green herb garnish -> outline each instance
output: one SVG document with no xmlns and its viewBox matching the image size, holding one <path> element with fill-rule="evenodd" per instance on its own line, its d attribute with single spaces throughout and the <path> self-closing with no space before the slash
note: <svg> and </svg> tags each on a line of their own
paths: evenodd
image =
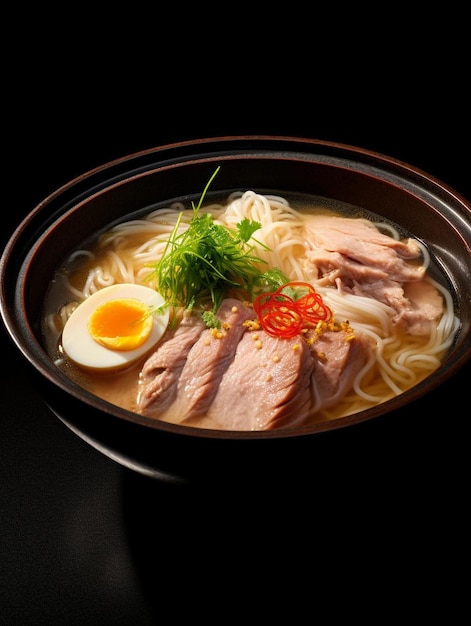
<svg viewBox="0 0 471 626">
<path fill-rule="evenodd" d="M 221 328 L 221 322 L 213 311 L 204 311 L 202 315 L 202 319 L 208 328 L 212 328 L 219 329 Z"/>
<path fill-rule="evenodd" d="M 200 214 L 200 209 L 208 188 L 219 170 L 218 166 L 206 185 L 197 205 L 192 204 L 193 216 L 186 230 L 179 232 L 182 216 L 181 212 L 170 235 L 162 257 L 153 267 L 154 271 L 149 278 L 155 278 L 157 282 L 157 289 L 171 306 L 191 309 L 195 306 L 207 307 L 211 303 L 213 314 L 216 313 L 229 289 L 233 288 L 245 290 L 251 300 L 256 291 L 272 290 L 287 282 L 287 278 L 279 269 L 272 269 L 262 272 L 259 268 L 265 261 L 252 254 L 255 245 L 247 243 L 261 226 L 259 222 L 244 219 L 236 225 L 236 229 L 231 229 L 214 223 L 212 216 L 207 213 Z M 253 239 L 260 246 L 267 248 Z"/>
</svg>

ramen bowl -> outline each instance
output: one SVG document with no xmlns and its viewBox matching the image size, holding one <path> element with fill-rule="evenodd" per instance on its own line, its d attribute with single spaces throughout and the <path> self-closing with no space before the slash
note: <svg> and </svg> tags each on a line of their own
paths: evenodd
<svg viewBox="0 0 471 626">
<path fill-rule="evenodd" d="M 375 449 L 378 459 L 385 450 L 423 428 L 426 415 L 444 393 L 458 399 L 471 357 L 471 300 L 469 294 L 471 223 L 471 205 L 443 182 L 414 167 L 384 155 L 337 143 L 288 137 L 244 136 L 208 138 L 162 146 L 120 158 L 79 176 L 50 195 L 27 216 L 14 232 L 1 257 L 1 314 L 8 333 L 30 367 L 33 380 L 51 411 L 74 433 L 104 455 L 137 472 L 164 480 L 185 481 L 213 476 L 278 475 L 290 472 L 326 472 L 348 453 L 358 456 L 360 449 Z M 425 245 L 433 261 L 433 277 L 448 290 L 460 325 L 439 366 L 419 382 L 391 399 L 341 417 L 285 427 L 257 430 L 206 428 L 155 419 L 120 406 L 91 392 L 57 365 L 46 346 L 42 321 L 46 298 L 61 266 L 71 253 L 96 235 L 133 217 L 180 200 L 187 207 L 200 198 L 203 186 L 218 167 L 207 193 L 207 199 L 249 189 L 261 194 L 294 197 L 314 197 L 345 204 L 399 226 Z M 236 387 L 229 402 L 240 402 Z"/>
</svg>

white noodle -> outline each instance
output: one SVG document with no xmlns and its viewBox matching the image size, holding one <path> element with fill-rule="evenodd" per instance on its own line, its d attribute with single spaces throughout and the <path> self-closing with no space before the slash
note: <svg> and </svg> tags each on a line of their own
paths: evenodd
<svg viewBox="0 0 471 626">
<path fill-rule="evenodd" d="M 215 222 L 233 230 L 243 218 L 261 223 L 261 228 L 253 234 L 254 255 L 265 261 L 268 267 L 279 267 L 292 280 L 311 282 L 334 313 L 337 321 L 347 320 L 357 333 L 369 338 L 373 347 L 369 360 L 355 378 L 352 391 L 344 401 L 344 414 L 365 408 L 401 393 L 437 368 L 445 352 L 451 345 L 459 326 L 459 320 L 454 312 L 452 297 L 448 290 L 434 280 L 427 278 L 443 296 L 444 313 L 427 338 L 410 337 L 400 333 L 394 326 L 392 320 L 396 312 L 392 307 L 371 298 L 342 292 L 340 285 L 326 287 L 317 283 L 313 277 L 316 268 L 310 267 L 306 257 L 305 225 L 310 215 L 293 209 L 285 198 L 277 196 L 265 196 L 249 191 L 230 194 L 227 204 L 209 204 L 200 211 L 212 213 Z M 71 297 L 79 302 L 103 287 L 122 282 L 148 284 L 152 267 L 163 255 L 169 235 L 174 229 L 180 215 L 179 233 L 186 230 L 195 212 L 179 203 L 175 203 L 169 207 L 152 211 L 144 218 L 130 220 L 114 227 L 101 238 L 97 256 L 86 250 L 78 250 L 70 258 L 71 263 L 83 258 L 88 261 L 89 271 L 81 289 L 68 282 Z M 392 225 L 380 222 L 375 225 L 395 239 L 401 236 Z M 418 242 L 424 267 L 430 266 L 430 255 L 423 243 Z M 65 323 L 71 308 L 64 307 L 59 321 L 54 320 L 54 328 Z M 339 414 L 332 410 L 322 412 L 323 416 Z"/>
</svg>

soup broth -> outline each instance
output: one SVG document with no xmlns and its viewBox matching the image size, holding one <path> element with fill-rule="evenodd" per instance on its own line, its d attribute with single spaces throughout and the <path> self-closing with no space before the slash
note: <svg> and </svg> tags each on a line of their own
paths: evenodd
<svg viewBox="0 0 471 626">
<path fill-rule="evenodd" d="M 247 243 L 260 271 L 277 268 L 292 282 L 311 284 L 332 314 L 339 328 L 363 342 L 363 358 L 347 383 L 341 372 L 339 390 L 321 391 L 318 377 L 301 384 L 310 386 L 308 407 L 293 411 L 300 415 L 293 421 L 289 417 L 291 399 L 281 401 L 276 410 L 283 413 L 283 419 L 243 421 L 220 421 L 215 409 L 179 415 L 180 401 L 160 413 L 158 397 L 152 409 L 146 409 L 142 399 L 144 381 L 140 375 L 148 359 L 167 340 L 167 335 L 154 347 L 128 365 L 110 370 L 82 367 L 69 358 L 62 345 L 62 332 L 73 311 L 93 294 L 111 285 L 136 284 L 160 291 L 158 265 L 172 247 L 170 239 L 189 229 L 196 211 L 188 201 L 178 201 L 166 206 L 149 207 L 110 227 L 72 252 L 54 277 L 45 302 L 42 329 L 47 352 L 64 373 L 93 394 L 125 409 L 159 419 L 207 428 L 262 428 L 289 427 L 342 417 L 384 402 L 417 384 L 437 368 L 452 343 L 459 324 L 445 279 L 429 254 L 426 245 L 393 223 L 361 208 L 314 196 L 276 195 L 246 191 L 213 198 L 201 206 L 198 215 L 208 214 L 214 223 L 234 232 L 243 220 L 260 224 Z M 229 286 L 224 296 L 245 303 L 250 308 L 253 297 L 242 280 L 239 286 Z M 172 311 L 170 320 L 180 319 L 185 306 Z M 304 328 L 299 340 L 303 341 L 315 331 Z M 317 360 L 324 360 L 330 357 L 310 349 Z M 381 266 L 379 256 L 384 251 L 389 256 Z M 277 341 L 285 348 L 288 341 L 278 336 Z M 331 330 L 324 326 L 316 338 Z M 198 305 L 192 309 L 192 315 L 198 315 Z M 367 233 L 368 241 L 364 240 L 358 233 Z M 265 333 L 264 328 L 259 326 L 254 332 Z M 326 401 L 314 400 L 324 394 Z"/>
</svg>

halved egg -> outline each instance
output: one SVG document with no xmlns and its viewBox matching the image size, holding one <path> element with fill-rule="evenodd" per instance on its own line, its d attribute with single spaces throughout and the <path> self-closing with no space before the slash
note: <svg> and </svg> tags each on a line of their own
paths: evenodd
<svg viewBox="0 0 471 626">
<path fill-rule="evenodd" d="M 161 294 L 151 288 L 134 284 L 116 284 L 102 289 L 91 295 L 75 309 L 65 324 L 62 335 L 62 346 L 65 353 L 73 362 L 82 367 L 95 370 L 112 370 L 128 366 L 151 350 L 159 341 L 167 328 L 169 319 L 169 307 L 158 310 L 165 302 Z"/>
</svg>

